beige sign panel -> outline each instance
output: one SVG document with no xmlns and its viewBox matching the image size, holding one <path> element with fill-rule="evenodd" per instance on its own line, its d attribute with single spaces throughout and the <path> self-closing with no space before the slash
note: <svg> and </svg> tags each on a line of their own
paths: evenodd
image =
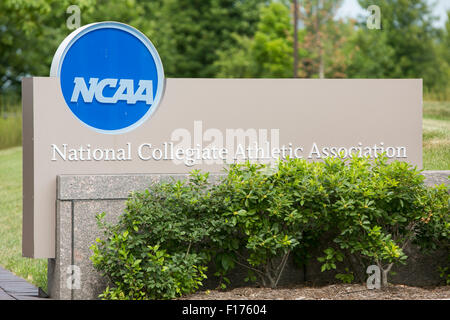
<svg viewBox="0 0 450 320">
<path fill-rule="evenodd" d="M 298 157 L 315 161 L 327 156 L 348 156 L 353 154 L 374 156 L 383 151 L 392 159 L 407 161 L 420 168 L 422 164 L 422 80 L 382 80 L 242 79 L 167 79 L 165 93 L 157 112 L 139 127 L 124 134 L 105 134 L 96 132 L 79 121 L 65 104 L 58 78 L 28 78 L 23 80 L 23 196 L 23 256 L 39 258 L 53 258 L 55 254 L 55 218 L 56 176 L 63 174 L 105 174 L 184 173 L 197 169 L 217 173 L 228 163 L 245 160 L 273 163 L 279 158 Z"/>
</svg>

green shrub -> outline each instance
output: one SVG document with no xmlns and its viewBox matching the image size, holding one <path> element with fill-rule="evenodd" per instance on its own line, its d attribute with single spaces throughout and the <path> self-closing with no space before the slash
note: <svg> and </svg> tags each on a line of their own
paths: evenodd
<svg viewBox="0 0 450 320">
<path fill-rule="evenodd" d="M 263 286 L 269 286 L 273 288 L 277 286 L 290 254 L 294 249 L 305 248 L 308 242 L 305 235 L 309 232 L 314 231 L 316 235 L 320 233 L 320 219 L 322 212 L 323 193 L 315 183 L 315 164 L 300 160 L 292 160 L 285 162 L 280 162 L 276 171 L 271 171 L 263 164 L 237 164 L 230 166 L 227 176 L 216 189 L 224 201 L 226 208 L 223 214 L 226 218 L 225 223 L 229 230 L 227 239 L 231 242 L 224 247 L 229 251 L 219 257 L 232 261 L 224 271 L 232 268 L 236 263 L 246 267 L 250 271 L 248 279 L 258 279 Z"/>
<path fill-rule="evenodd" d="M 321 271 L 336 269 L 341 263 L 347 272 L 336 275 L 337 280 L 347 283 L 352 282 L 370 264 L 377 264 L 383 272 L 383 284 L 387 285 L 388 273 L 395 264 L 406 263 L 405 248 L 414 243 L 426 250 L 448 247 L 450 225 L 449 220 L 449 195 L 446 187 L 426 187 L 419 171 L 404 162 L 388 162 L 386 157 L 371 159 L 354 157 L 350 159 L 329 158 L 322 162 L 310 162 L 300 159 L 290 159 L 280 162 L 274 170 L 265 165 L 247 163 L 230 165 L 224 178 L 214 184 L 208 183 L 208 175 L 194 171 L 187 181 L 155 182 L 147 191 L 132 193 L 118 224 L 108 225 L 99 215 L 99 225 L 105 232 L 103 239 L 92 245 L 94 266 L 110 280 L 111 285 L 101 296 L 106 299 L 169 299 L 195 291 L 202 285 L 209 262 L 214 262 L 223 289 L 230 283 L 228 275 L 237 264 L 250 270 L 247 280 L 257 281 L 263 286 L 276 288 L 290 256 L 303 265 L 312 257 L 312 248 L 318 247 L 326 236 L 331 245 L 324 250 L 325 255 L 317 258 L 321 263 Z"/>
<path fill-rule="evenodd" d="M 113 287 L 104 292 L 102 297 L 106 299 L 169 299 L 198 290 L 205 278 L 206 264 L 209 260 L 210 235 L 219 222 L 215 222 L 215 214 L 216 207 L 210 204 L 217 200 L 212 198 L 208 189 L 207 176 L 195 172 L 188 181 L 157 183 L 144 192 L 132 194 L 127 202 L 125 211 L 116 225 L 111 225 L 104 222 L 105 213 L 98 216 L 99 227 L 104 230 L 104 240 L 97 239 L 97 243 L 91 247 L 93 254 L 91 258 L 95 267 L 109 279 Z"/>
<path fill-rule="evenodd" d="M 324 163 L 324 168 L 322 182 L 330 201 L 329 207 L 332 214 L 328 220 L 329 228 L 334 233 L 333 242 L 337 245 L 336 252 L 341 250 L 344 254 L 335 254 L 327 258 L 323 270 L 336 269 L 336 263 L 341 262 L 346 258 L 345 265 L 350 265 L 352 260 L 360 261 L 356 269 L 361 270 L 360 266 L 374 263 L 378 265 L 383 273 L 382 282 L 385 286 L 388 281 L 388 273 L 395 264 L 405 264 L 407 257 L 404 252 L 405 248 L 413 242 L 422 247 L 429 246 L 429 242 L 439 240 L 448 242 L 449 227 L 448 220 L 449 207 L 448 202 L 449 197 L 445 186 L 433 188 L 426 187 L 423 182 L 424 178 L 417 169 L 411 167 L 408 163 L 396 161 L 388 163 L 386 157 L 380 157 L 373 160 L 356 157 L 347 161 L 343 161 L 336 159 L 327 159 Z"/>
<path fill-rule="evenodd" d="M 443 280 L 446 285 L 450 285 L 450 268 L 448 267 L 438 267 L 439 274 L 441 279 Z"/>
<path fill-rule="evenodd" d="M 343 283 L 351 284 L 354 280 L 354 276 L 353 272 L 349 271 L 349 268 L 345 268 L 346 273 L 340 273 L 336 275 L 336 279 L 340 280 Z"/>
<path fill-rule="evenodd" d="M 93 261 L 95 265 L 103 267 L 103 271 L 107 273 L 115 286 L 111 289 L 108 287 L 100 297 L 104 299 L 120 300 L 129 299 L 137 300 L 146 299 L 170 299 L 183 294 L 187 294 L 197 290 L 205 277 L 206 268 L 196 265 L 202 261 L 194 254 L 182 254 L 176 253 L 172 255 L 167 254 L 164 250 L 160 250 L 158 245 L 154 246 L 149 246 L 141 251 L 140 260 L 120 247 L 124 247 L 129 236 L 125 233 L 116 235 L 111 239 L 110 254 L 117 250 L 119 254 L 104 255 L 97 252 L 98 249 L 94 248 L 95 259 Z"/>
<path fill-rule="evenodd" d="M 448 247 L 449 231 L 449 198 L 446 186 L 431 187 L 424 186 L 424 176 L 415 168 L 405 162 L 388 162 L 385 156 L 373 159 L 354 157 L 349 159 L 329 158 L 322 162 L 311 163 L 300 159 L 291 159 L 279 163 L 276 172 L 268 174 L 266 166 L 253 164 L 233 165 L 221 186 L 224 190 L 229 220 L 233 231 L 230 239 L 240 239 L 235 247 L 244 248 L 250 257 L 246 259 L 250 269 L 260 276 L 262 285 L 276 287 L 287 258 L 292 251 L 306 261 L 310 255 L 311 248 L 318 246 L 325 233 L 335 245 L 325 249 L 325 256 L 317 258 L 322 263 L 321 271 L 336 269 L 338 262 L 353 269 L 346 274 L 337 274 L 338 279 L 347 281 L 359 271 L 365 271 L 364 265 L 377 264 L 383 273 L 383 284 L 387 285 L 389 272 L 395 264 L 405 264 L 407 257 L 403 251 L 413 242 L 423 248 Z M 235 256 L 243 257 L 237 249 L 232 252 L 233 261 L 238 261 Z"/>
</svg>

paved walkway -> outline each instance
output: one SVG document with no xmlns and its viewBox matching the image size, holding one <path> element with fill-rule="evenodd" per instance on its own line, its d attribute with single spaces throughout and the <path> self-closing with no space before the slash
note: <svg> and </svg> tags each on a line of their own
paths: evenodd
<svg viewBox="0 0 450 320">
<path fill-rule="evenodd" d="M 49 300 L 45 298 L 40 298 L 38 295 L 38 288 L 37 288 L 23 279 L 4 269 L 0 266 L 0 300 Z"/>
</svg>

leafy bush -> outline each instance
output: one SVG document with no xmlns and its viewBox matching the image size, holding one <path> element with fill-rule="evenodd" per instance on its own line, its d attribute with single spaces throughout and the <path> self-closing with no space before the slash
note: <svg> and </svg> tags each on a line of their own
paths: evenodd
<svg viewBox="0 0 450 320">
<path fill-rule="evenodd" d="M 448 267 L 438 267 L 439 274 L 441 279 L 443 280 L 446 285 L 450 285 L 450 268 Z"/>
<path fill-rule="evenodd" d="M 449 246 L 449 195 L 445 186 L 430 188 L 425 186 L 420 171 L 403 162 L 388 162 L 386 157 L 371 159 L 354 157 L 350 159 L 329 158 L 322 162 L 310 162 L 300 159 L 289 159 L 279 163 L 274 170 L 265 165 L 247 163 L 230 165 L 224 178 L 212 185 L 208 180 L 208 175 L 194 171 L 188 180 L 154 183 L 147 191 L 132 193 L 118 224 L 108 226 L 99 215 L 99 224 L 105 233 L 104 239 L 92 246 L 94 266 L 108 278 L 112 285 L 101 296 L 106 299 L 168 299 L 195 291 L 201 286 L 209 263 L 214 262 L 223 289 L 230 281 L 227 276 L 237 264 L 250 270 L 247 280 L 257 281 L 264 286 L 277 287 L 290 255 L 303 264 L 312 256 L 312 248 L 318 247 L 325 237 L 333 244 L 324 250 L 325 255 L 317 258 L 322 264 L 321 271 L 337 269 L 337 264 L 342 264 L 346 271 L 335 276 L 339 280 L 349 284 L 370 264 L 377 264 L 383 272 L 383 284 L 387 285 L 387 276 L 395 264 L 406 263 L 405 248 L 414 242 L 426 251 Z"/>
<path fill-rule="evenodd" d="M 407 258 L 404 252 L 405 248 L 413 242 L 423 247 L 428 245 L 425 241 L 425 236 L 429 242 L 438 238 L 448 241 L 448 193 L 444 186 L 433 188 L 426 187 L 423 182 L 424 178 L 417 169 L 411 167 L 408 163 L 395 161 L 388 164 L 386 157 L 380 157 L 373 160 L 356 157 L 348 161 L 343 161 L 336 159 L 329 159 L 324 162 L 324 172 L 323 183 L 330 202 L 330 210 L 333 214 L 329 222 L 330 228 L 334 233 L 334 241 L 347 258 L 346 264 L 350 264 L 352 258 L 358 260 L 360 265 L 377 264 L 383 272 L 383 285 L 387 284 L 388 274 L 394 264 L 404 264 Z M 338 260 L 336 254 L 331 260 L 333 270 Z"/>
<path fill-rule="evenodd" d="M 199 288 L 205 278 L 206 264 L 209 259 L 209 238 L 215 226 L 221 224 L 214 219 L 221 216 L 214 214 L 219 206 L 212 205 L 217 199 L 212 198 L 208 189 L 207 175 L 194 172 L 188 181 L 173 181 L 153 184 L 148 191 L 132 194 L 127 202 L 125 211 L 116 225 L 111 225 L 104 222 L 104 213 L 98 216 L 99 227 L 104 231 L 104 240 L 97 239 L 97 243 L 90 247 L 94 254 L 91 258 L 95 267 L 103 273 L 113 285 L 113 289 L 107 289 L 102 297 L 106 299 L 169 299 L 192 292 Z"/>
<path fill-rule="evenodd" d="M 215 191 L 224 199 L 225 210 L 222 215 L 226 217 L 225 224 L 229 230 L 225 239 L 231 242 L 224 247 L 230 249 L 219 257 L 232 261 L 223 267 L 225 272 L 232 268 L 236 263 L 248 268 L 250 272 L 248 279 L 254 279 L 258 278 L 263 286 L 276 287 L 279 281 L 292 250 L 301 247 L 306 232 L 318 229 L 321 205 L 321 192 L 307 179 L 314 174 L 313 164 L 298 160 L 293 160 L 286 162 L 280 162 L 276 171 L 272 172 L 263 164 L 236 164 L 229 167 L 228 174 Z"/>
<path fill-rule="evenodd" d="M 133 255 L 128 253 L 125 249 L 119 249 L 125 247 L 129 238 L 125 231 L 124 235 L 116 234 L 110 240 L 111 245 L 108 249 L 108 254 L 100 254 L 94 247 L 94 256 L 96 257 L 93 261 L 97 267 L 102 267 L 104 272 L 109 276 L 115 286 L 111 289 L 108 287 L 100 297 L 105 299 L 118 300 L 131 299 L 135 300 L 148 299 L 170 299 L 183 294 L 187 294 L 197 290 L 205 277 L 206 268 L 202 266 L 195 266 L 202 261 L 194 254 L 182 254 L 176 253 L 172 255 L 167 254 L 164 250 L 160 250 L 158 245 L 153 246 L 149 246 L 141 252 L 140 259 L 136 259 Z M 119 254 L 114 255 L 114 250 L 118 250 Z"/>
</svg>

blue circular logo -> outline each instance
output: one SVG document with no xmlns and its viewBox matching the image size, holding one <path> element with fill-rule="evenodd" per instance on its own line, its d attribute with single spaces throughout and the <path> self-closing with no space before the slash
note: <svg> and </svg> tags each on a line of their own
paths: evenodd
<svg viewBox="0 0 450 320">
<path fill-rule="evenodd" d="M 74 115 L 83 123 L 97 132 L 114 134 L 127 132 L 136 128 L 148 119 L 156 110 L 161 100 L 164 89 L 164 72 L 160 58 L 155 48 L 148 38 L 133 27 L 117 22 L 101 22 L 85 26 L 74 31 L 60 45 L 52 61 L 50 76 L 59 77 L 62 92 L 65 102 Z"/>
</svg>

